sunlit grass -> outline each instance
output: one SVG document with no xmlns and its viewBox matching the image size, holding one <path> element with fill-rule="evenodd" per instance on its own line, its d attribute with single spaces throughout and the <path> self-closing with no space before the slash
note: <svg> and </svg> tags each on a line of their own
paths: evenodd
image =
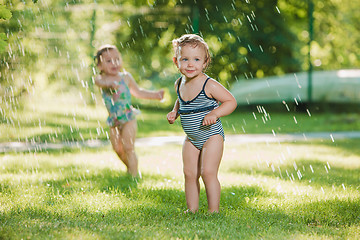
<svg viewBox="0 0 360 240">
<path fill-rule="evenodd" d="M 0 136 L 0 142 L 17 141 L 40 142 L 46 142 L 55 143 L 65 141 L 83 141 L 91 139 L 107 140 L 109 129 L 105 122 L 107 117 L 107 111 L 100 100 L 94 105 L 79 102 L 71 103 L 70 99 L 65 99 L 61 98 L 57 101 L 51 100 L 32 102 L 30 101 L 21 108 L 8 110 L 10 109 L 3 108 L 1 113 Z M 230 115 L 222 118 L 222 122 L 226 134 L 239 134 L 264 133 L 271 134 L 316 132 L 327 131 L 334 132 L 341 131 L 360 131 L 360 115 L 353 113 L 312 113 L 312 114 L 287 111 L 279 112 L 262 113 L 258 111 L 244 111 L 240 108 Z M 161 136 L 181 135 L 183 134 L 179 120 L 173 125 L 168 124 L 166 117 L 168 110 L 161 108 L 148 108 L 140 106 L 142 114 L 137 117 L 138 123 L 138 137 Z"/>
<path fill-rule="evenodd" d="M 0 238 L 11 239 L 194 239 L 358 239 L 360 227 L 360 196 L 359 192 L 360 140 L 340 140 L 305 141 L 290 143 L 256 143 L 238 144 L 227 139 L 219 176 L 222 185 L 221 214 L 211 215 L 207 213 L 206 195 L 202 184 L 200 212 L 194 215 L 182 214 L 186 207 L 183 185 L 183 178 L 180 145 L 153 146 L 136 146 L 142 178 L 134 179 L 125 174 L 125 168 L 109 145 L 97 149 L 77 148 L 66 148 L 59 150 L 33 150 L 15 153 L 0 154 Z M 100 101 L 93 105 L 88 105 L 78 96 L 69 96 L 53 101 L 30 101 L 21 108 L 9 110 L 2 108 L 0 131 L 0 142 L 13 141 L 43 142 L 84 141 L 90 139 L 107 140 L 106 110 Z M 345 113 L 341 114 L 319 113 L 272 112 L 244 111 L 240 109 L 222 120 L 226 134 L 261 133 L 279 134 L 284 133 L 302 133 L 316 131 L 360 131 L 359 114 Z M 168 124 L 166 118 L 167 110 L 140 106 L 142 113 L 138 118 L 138 137 L 183 135 L 179 121 L 173 125 Z"/>
<path fill-rule="evenodd" d="M 0 209 L 1 217 L 0 230 L 2 238 L 70 239 L 135 239 L 187 239 L 191 238 L 210 239 L 358 239 L 360 227 L 360 199 L 359 188 L 360 152 L 359 148 L 360 140 L 343 140 L 333 142 L 329 140 L 294 143 L 261 143 L 235 144 L 227 141 L 219 175 L 222 186 L 221 214 L 211 215 L 206 213 L 207 205 L 204 187 L 201 182 L 201 195 L 200 212 L 194 215 L 186 215 L 182 213 L 186 208 L 184 192 L 180 145 L 152 146 L 142 146 L 137 148 L 142 178 L 134 180 L 125 173 L 125 169 L 109 146 L 97 149 L 68 149 L 26 153 L 12 153 L 0 156 Z"/>
</svg>

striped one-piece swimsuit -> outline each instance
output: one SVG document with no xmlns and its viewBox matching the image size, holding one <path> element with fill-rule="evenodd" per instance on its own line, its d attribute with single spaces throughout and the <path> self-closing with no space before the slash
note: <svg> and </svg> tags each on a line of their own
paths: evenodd
<svg viewBox="0 0 360 240">
<path fill-rule="evenodd" d="M 212 136 L 218 134 L 225 138 L 223 128 L 220 119 L 217 119 L 216 123 L 210 125 L 204 126 L 202 125 L 204 117 L 214 109 L 219 106 L 217 100 L 213 98 L 208 97 L 205 92 L 205 86 L 210 78 L 208 77 L 205 82 L 202 89 L 198 95 L 193 99 L 189 101 L 185 101 L 181 98 L 179 88 L 180 88 L 181 78 L 178 80 L 179 82 L 177 89 L 177 93 L 179 100 L 180 105 L 178 113 L 180 114 L 181 125 L 189 140 L 197 149 L 202 150 L 204 143 Z"/>
</svg>

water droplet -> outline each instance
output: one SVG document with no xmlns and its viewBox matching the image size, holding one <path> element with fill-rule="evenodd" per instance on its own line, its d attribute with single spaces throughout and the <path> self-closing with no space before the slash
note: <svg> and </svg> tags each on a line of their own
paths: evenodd
<svg viewBox="0 0 360 240">
<path fill-rule="evenodd" d="M 327 162 L 327 166 L 330 171 L 331 168 L 329 162 Z"/>
<path fill-rule="evenodd" d="M 302 175 L 299 169 L 297 172 L 297 174 L 300 181 L 302 179 Z"/>
<path fill-rule="evenodd" d="M 295 116 L 293 116 L 293 118 L 296 124 L 298 124 L 298 123 Z"/>
<path fill-rule="evenodd" d="M 279 14 L 280 14 L 280 11 L 278 7 L 277 6 L 275 7 Z"/>
<path fill-rule="evenodd" d="M 298 170 L 297 165 L 295 161 L 293 164 L 295 170 L 297 170 L 297 168 Z"/>
</svg>

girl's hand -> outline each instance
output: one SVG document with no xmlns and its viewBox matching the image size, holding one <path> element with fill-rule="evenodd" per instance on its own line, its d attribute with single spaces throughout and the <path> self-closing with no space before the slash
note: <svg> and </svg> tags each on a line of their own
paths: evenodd
<svg viewBox="0 0 360 240">
<path fill-rule="evenodd" d="M 169 112 L 167 115 L 167 119 L 169 123 L 169 124 L 173 124 L 177 118 L 178 117 L 177 112 L 173 110 L 174 111 Z"/>
<path fill-rule="evenodd" d="M 218 118 L 214 113 L 211 112 L 204 117 L 202 125 L 204 126 L 208 125 L 212 125 L 212 124 L 216 123 L 216 122 Z"/>
<path fill-rule="evenodd" d="M 161 102 L 164 98 L 164 90 L 162 89 L 158 91 L 158 98 Z"/>
</svg>

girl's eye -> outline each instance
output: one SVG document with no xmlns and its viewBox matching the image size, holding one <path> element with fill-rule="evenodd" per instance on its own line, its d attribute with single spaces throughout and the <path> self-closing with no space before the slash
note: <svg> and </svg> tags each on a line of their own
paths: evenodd
<svg viewBox="0 0 360 240">
<path fill-rule="evenodd" d="M 183 58 L 182 61 L 187 61 L 188 59 L 187 58 Z"/>
</svg>

